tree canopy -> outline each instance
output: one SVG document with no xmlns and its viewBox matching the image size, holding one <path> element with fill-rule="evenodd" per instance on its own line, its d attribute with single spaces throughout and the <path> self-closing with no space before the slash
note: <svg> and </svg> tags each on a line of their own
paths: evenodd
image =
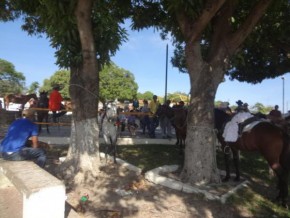
<svg viewBox="0 0 290 218">
<path fill-rule="evenodd" d="M 236 79 L 243 82 L 258 83 L 265 79 L 278 77 L 290 71 L 290 14 L 290 5 L 289 1 L 275 1 L 252 31 L 250 35 L 246 38 L 244 42 L 230 59 L 225 73 L 230 76 L 230 79 Z M 181 6 L 185 7 L 187 12 L 194 18 L 202 11 L 202 4 L 198 4 L 196 0 L 194 3 L 178 3 L 173 1 L 170 3 L 165 0 L 163 6 L 158 3 L 153 3 L 153 1 L 145 1 L 144 5 L 137 7 L 140 8 L 135 16 L 135 21 L 134 28 L 138 29 L 142 27 L 154 26 L 161 29 L 161 35 L 164 39 L 168 34 L 173 33 L 175 46 L 174 56 L 171 60 L 172 64 L 184 73 L 188 73 L 185 58 L 185 50 L 184 38 L 180 34 L 176 18 L 172 13 L 176 9 Z M 254 1 L 244 1 L 243 4 L 234 3 L 227 6 L 229 11 L 227 16 L 232 30 L 237 30 L 246 19 L 248 15 L 247 11 L 254 5 Z M 202 54 L 205 59 L 210 53 L 210 49 L 216 44 L 215 40 L 221 40 L 218 38 L 214 38 L 212 34 L 215 26 L 221 15 L 217 13 L 208 24 L 205 30 L 200 37 L 200 44 L 202 48 Z M 150 20 L 143 18 L 148 16 L 142 13 L 148 13 L 153 15 L 155 19 Z M 219 13 L 227 9 L 221 8 Z M 165 15 L 161 16 L 162 12 Z M 166 8 L 168 10 L 166 15 Z"/>
<path fill-rule="evenodd" d="M 46 91 L 51 92 L 53 88 L 54 85 L 59 85 L 60 87 L 60 92 L 63 98 L 70 98 L 69 92 L 69 88 L 70 82 L 69 84 L 70 76 L 70 71 L 66 70 L 58 70 L 60 71 L 56 71 L 49 79 L 45 79 L 43 82 L 43 85 L 40 89 L 40 91 Z"/>
<path fill-rule="evenodd" d="M 151 100 L 154 94 L 154 93 L 150 91 L 147 91 L 143 93 L 138 93 L 137 96 L 138 99 L 149 100 Z"/>
<path fill-rule="evenodd" d="M 103 69 L 100 73 L 100 99 L 103 103 L 107 100 L 113 100 L 117 99 L 122 101 L 127 99 L 131 100 L 135 98 L 137 94 L 138 86 L 135 81 L 134 75 L 130 72 L 124 69 L 120 68 L 113 63 L 105 65 Z M 59 84 L 61 88 L 60 92 L 64 98 L 70 98 L 69 91 L 69 86 L 73 86 L 71 87 L 74 88 L 74 84 L 69 84 L 70 75 L 70 71 L 65 70 L 56 71 L 49 79 L 44 79 L 43 85 L 40 89 L 40 91 L 46 91 L 50 92 L 55 84 Z"/>
<path fill-rule="evenodd" d="M 106 64 L 103 68 L 100 73 L 100 99 L 103 103 L 107 100 L 115 100 L 116 98 L 121 101 L 134 99 L 137 95 L 138 86 L 132 73 L 124 69 L 118 67 L 113 63 L 109 63 L 111 64 Z"/>
<path fill-rule="evenodd" d="M 33 82 L 29 87 L 27 91 L 29 94 L 37 93 L 37 91 L 39 88 L 39 82 Z"/>
<path fill-rule="evenodd" d="M 0 60 L 0 96 L 3 96 L 7 94 L 16 93 L 21 94 L 24 89 L 25 81 L 25 77 L 21 72 L 17 72 L 13 64 L 5 60 L 1 59 Z"/>
</svg>

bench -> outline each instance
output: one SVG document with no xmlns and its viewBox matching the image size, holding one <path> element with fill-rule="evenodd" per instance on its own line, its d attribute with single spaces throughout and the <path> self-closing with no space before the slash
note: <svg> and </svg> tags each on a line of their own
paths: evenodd
<svg viewBox="0 0 290 218">
<path fill-rule="evenodd" d="M 23 218 L 63 218 L 65 214 L 65 187 L 63 183 L 55 177 L 50 174 L 46 171 L 31 161 L 6 161 L 0 158 L 0 180 L 4 175 L 23 196 L 23 208 L 22 210 Z M 15 210 L 19 210 L 21 208 L 15 208 Z"/>
</svg>

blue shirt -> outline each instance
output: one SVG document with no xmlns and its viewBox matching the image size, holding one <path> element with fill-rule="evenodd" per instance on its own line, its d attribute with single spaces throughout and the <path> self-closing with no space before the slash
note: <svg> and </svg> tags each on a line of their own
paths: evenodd
<svg viewBox="0 0 290 218">
<path fill-rule="evenodd" d="M 38 134 L 38 129 L 36 124 L 35 124 L 30 120 L 25 118 L 21 118 L 13 122 L 10 126 L 6 135 L 1 144 L 0 149 L 1 152 L 14 152 L 18 151 L 22 148 L 25 147 L 28 140 L 31 136 L 37 136 Z"/>
</svg>

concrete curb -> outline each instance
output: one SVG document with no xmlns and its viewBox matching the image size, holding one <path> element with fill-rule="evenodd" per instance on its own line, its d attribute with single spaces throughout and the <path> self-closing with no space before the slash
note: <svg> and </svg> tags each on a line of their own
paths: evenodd
<svg viewBox="0 0 290 218">
<path fill-rule="evenodd" d="M 222 196 L 215 195 L 207 191 L 202 189 L 202 185 L 201 187 L 195 187 L 190 185 L 186 183 L 183 183 L 179 181 L 159 175 L 161 173 L 169 172 L 173 172 L 177 170 L 178 169 L 178 165 L 164 165 L 166 166 L 159 167 L 145 173 L 145 178 L 149 181 L 155 184 L 157 184 L 173 189 L 187 193 L 203 194 L 206 199 L 211 200 L 217 200 L 224 204 L 231 195 L 236 193 L 240 188 L 246 187 L 249 182 L 249 181 L 246 180 L 234 188 L 230 190 L 225 194 L 221 195 Z M 222 175 L 226 173 L 223 171 L 220 171 L 221 176 Z"/>
<path fill-rule="evenodd" d="M 224 204 L 230 196 L 234 194 L 239 190 L 245 187 L 249 184 L 249 180 L 246 180 L 227 192 L 227 193 L 220 196 L 216 195 L 213 194 L 205 190 L 204 190 L 202 186 L 199 187 L 195 186 L 195 187 L 189 184 L 178 181 L 171 178 L 168 178 L 164 176 L 160 176 L 160 173 L 173 172 L 177 170 L 179 166 L 177 165 L 166 165 L 154 169 L 149 171 L 145 173 L 145 179 L 155 184 L 161 185 L 175 190 L 180 191 L 187 193 L 203 194 L 202 195 L 208 200 L 215 200 L 219 201 Z M 122 160 L 123 159 L 116 158 L 117 163 L 126 168 L 133 171 L 138 175 L 142 174 L 142 169 L 135 166 Z M 220 170 L 220 175 L 225 175 L 225 171 Z M 100 153 L 101 158 L 105 158 L 105 154 L 104 153 Z M 113 161 L 113 157 L 112 157 L 108 155 L 108 159 L 112 161 Z M 235 174 L 231 174 L 232 177 Z"/>
</svg>

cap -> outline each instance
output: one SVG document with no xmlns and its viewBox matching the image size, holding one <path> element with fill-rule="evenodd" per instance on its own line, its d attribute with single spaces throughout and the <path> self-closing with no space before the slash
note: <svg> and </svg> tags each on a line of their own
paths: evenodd
<svg viewBox="0 0 290 218">
<path fill-rule="evenodd" d="M 157 95 L 153 95 L 153 98 L 157 98 Z"/>
<path fill-rule="evenodd" d="M 25 117 L 29 118 L 34 116 L 34 110 L 28 109 L 26 109 L 22 111 L 22 116 Z"/>
</svg>

